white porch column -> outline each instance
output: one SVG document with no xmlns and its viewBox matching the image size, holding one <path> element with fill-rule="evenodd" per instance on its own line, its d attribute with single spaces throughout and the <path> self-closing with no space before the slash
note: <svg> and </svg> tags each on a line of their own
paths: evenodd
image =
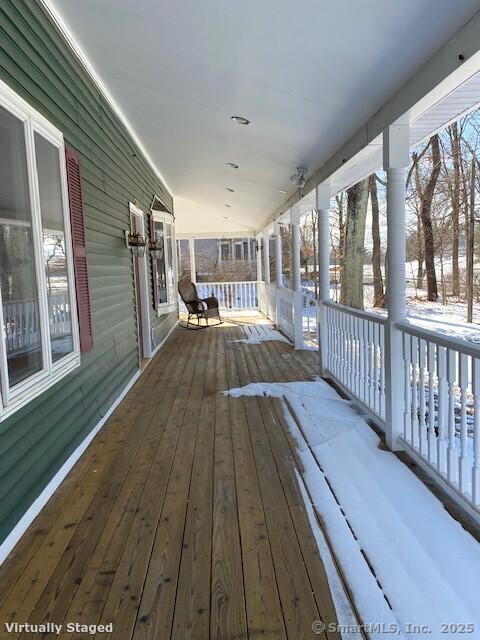
<svg viewBox="0 0 480 640">
<path fill-rule="evenodd" d="M 329 229 L 330 203 L 330 186 L 328 181 L 317 186 L 315 195 L 316 201 L 316 207 L 318 214 L 318 249 L 319 283 L 318 320 L 318 331 L 320 374 L 326 376 L 328 359 L 328 341 L 327 308 L 325 304 L 330 300 L 330 273 L 329 268 L 330 264 L 329 255 L 330 250 Z"/>
<path fill-rule="evenodd" d="M 275 221 L 274 225 L 275 243 L 275 257 L 276 284 L 278 288 L 279 287 L 283 286 L 282 279 L 282 248 L 280 228 L 281 226 L 279 222 Z"/>
<path fill-rule="evenodd" d="M 291 210 L 292 244 L 292 264 L 293 272 L 292 277 L 293 299 L 294 340 L 294 345 L 295 349 L 302 349 L 304 345 L 303 338 L 303 302 L 301 288 L 301 263 L 300 248 L 301 244 L 300 233 L 300 205 L 295 205 Z"/>
<path fill-rule="evenodd" d="M 262 281 L 262 253 L 261 248 L 262 240 L 262 236 L 260 233 L 256 238 L 256 257 L 257 281 Z"/>
<path fill-rule="evenodd" d="M 383 139 L 384 168 L 387 173 L 387 241 L 388 255 L 387 278 L 388 306 L 388 318 L 385 328 L 385 381 L 386 441 L 390 449 L 399 450 L 398 438 L 403 432 L 403 419 L 405 399 L 403 355 L 402 350 L 402 333 L 396 328 L 395 323 L 404 320 L 406 316 L 406 273 L 405 269 L 406 255 L 405 208 L 406 192 L 406 171 L 409 161 L 409 127 L 407 122 L 397 122 L 384 130 Z"/>
<path fill-rule="evenodd" d="M 263 232 L 263 256 L 264 280 L 266 285 L 270 283 L 270 254 L 269 235 L 267 227 Z"/>
<path fill-rule="evenodd" d="M 196 284 L 196 275 L 195 254 L 195 250 L 194 239 L 190 238 L 188 242 L 189 242 L 190 267 L 191 275 L 191 281 Z"/>
<path fill-rule="evenodd" d="M 276 283 L 275 298 L 275 322 L 278 327 L 280 315 L 280 297 L 278 289 L 283 286 L 282 279 L 282 247 L 280 229 L 280 223 L 275 220 L 274 226 L 275 242 L 274 240 L 275 252 L 274 258 L 275 260 Z"/>
</svg>

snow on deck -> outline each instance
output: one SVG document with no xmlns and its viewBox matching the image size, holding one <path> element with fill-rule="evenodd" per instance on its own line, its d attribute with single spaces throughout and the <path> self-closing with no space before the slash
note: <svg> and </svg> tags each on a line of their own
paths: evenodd
<svg viewBox="0 0 480 640">
<path fill-rule="evenodd" d="M 289 340 L 278 331 L 272 327 L 272 325 L 269 321 L 265 321 L 265 323 L 260 323 L 244 326 L 243 329 L 247 337 L 243 339 L 232 340 L 235 342 L 247 344 L 259 344 L 266 341 L 277 341 L 289 343 Z"/>
<path fill-rule="evenodd" d="M 319 379 L 311 382 L 275 383 L 256 383 L 228 391 L 230 396 L 259 395 L 283 398 L 287 423 L 297 443 L 304 482 L 311 501 L 325 526 L 332 547 L 350 588 L 357 608 L 364 623 L 383 624 L 383 628 L 370 628 L 369 638 L 385 638 L 385 629 L 397 629 L 397 637 L 427 638 L 480 637 L 480 598 L 478 591 L 480 576 L 480 545 L 450 516 L 441 503 L 415 475 L 392 453 L 379 448 L 380 439 L 348 401 L 341 399 L 327 383 Z M 468 634 L 461 625 L 473 624 L 476 629 Z M 408 625 L 421 625 L 415 629 Z"/>
</svg>

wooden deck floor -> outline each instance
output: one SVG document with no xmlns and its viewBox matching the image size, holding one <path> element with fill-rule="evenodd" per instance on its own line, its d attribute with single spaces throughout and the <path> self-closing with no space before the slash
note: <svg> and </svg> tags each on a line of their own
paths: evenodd
<svg viewBox="0 0 480 640">
<path fill-rule="evenodd" d="M 113 624 L 113 634 L 96 636 L 115 640 L 144 639 L 289 639 L 337 637 L 312 632 L 313 621 L 335 622 L 335 613 L 325 575 L 296 478 L 292 448 L 278 400 L 267 398 L 229 398 L 219 391 L 257 381 L 288 381 L 308 378 L 316 374 L 316 354 L 309 352 L 295 352 L 286 343 L 266 342 L 253 346 L 233 341 L 243 337 L 242 319 L 203 331 L 176 330 L 0 569 L 0 638 L 55 637 L 38 634 L 5 633 L 5 622 Z M 87 638 L 87 633 L 62 633 L 60 637 Z"/>
</svg>

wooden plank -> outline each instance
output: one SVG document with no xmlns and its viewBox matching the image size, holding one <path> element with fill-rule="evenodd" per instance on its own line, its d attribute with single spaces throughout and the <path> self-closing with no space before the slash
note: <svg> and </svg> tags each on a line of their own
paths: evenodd
<svg viewBox="0 0 480 640">
<path fill-rule="evenodd" d="M 245 398 L 247 421 L 253 445 L 260 489 L 264 505 L 270 541 L 287 634 L 293 638 L 312 638 L 312 623 L 321 617 L 312 591 L 312 587 L 305 566 L 300 546 L 290 514 L 287 501 L 266 433 L 261 410 L 262 398 Z M 242 348 L 237 350 L 235 359 L 240 381 L 249 379 L 249 375 Z M 324 633 L 317 636 L 326 638 Z"/>
<path fill-rule="evenodd" d="M 106 602 L 99 620 L 91 610 L 82 612 L 80 619 L 96 619 L 105 624 L 112 623 L 115 630 L 113 637 L 130 638 L 136 621 L 140 599 L 142 594 L 155 536 L 159 521 L 176 450 L 181 436 L 185 439 L 183 420 L 195 370 L 190 365 L 192 357 L 197 362 L 198 352 L 202 346 L 202 341 L 198 340 L 189 353 L 179 353 L 179 360 L 183 362 L 182 366 L 183 374 L 179 379 L 172 379 L 172 392 L 168 405 L 156 404 L 154 397 L 150 401 L 156 405 L 154 421 L 158 428 L 163 426 L 164 430 L 161 440 L 154 445 L 155 457 L 147 477 L 143 479 L 143 488 L 126 541 L 116 558 L 110 558 L 109 565 L 113 574 L 107 597 L 102 597 L 102 593 L 96 593 L 92 601 Z M 118 534 L 112 529 L 112 543 Z M 149 449 L 149 444 L 145 442 L 145 447 Z M 76 613 L 75 620 L 80 616 Z"/>
<path fill-rule="evenodd" d="M 235 468 L 235 475 L 238 503 L 238 512 L 242 546 L 242 555 L 248 630 L 251 635 L 269 640 L 280 640 L 287 637 L 277 584 L 264 510 L 260 492 L 255 462 L 246 419 L 245 402 L 243 398 L 229 398 L 230 411 Z M 227 379 L 229 389 L 239 385 L 238 375 L 231 350 L 226 359 Z M 240 336 L 238 332 L 228 332 L 227 338 Z"/>
<path fill-rule="evenodd" d="M 211 552 L 213 481 L 213 454 L 214 448 L 216 359 L 212 341 L 211 340 L 205 372 L 205 385 L 201 404 L 185 526 L 183 546 L 178 583 L 173 625 L 171 638 L 176 640 L 189 638 L 195 640 L 208 637 L 210 624 Z M 212 339 L 216 336 L 214 330 L 208 332 Z"/>
<path fill-rule="evenodd" d="M 194 370 L 194 381 L 189 394 L 185 413 L 182 424 L 182 433 L 177 447 L 159 523 L 156 534 L 137 617 L 134 633 L 135 639 L 170 639 L 183 544 L 186 513 L 189 502 L 189 491 L 191 482 L 193 461 L 200 415 L 199 410 L 204 391 L 204 383 L 208 352 L 207 332 L 200 332 L 194 334 L 196 340 L 200 340 L 203 344 L 196 362 L 191 365 Z"/>
<path fill-rule="evenodd" d="M 235 468 L 232 441 L 232 431 L 229 399 L 223 393 L 227 386 L 225 337 L 226 331 L 223 329 L 216 332 L 216 369 L 217 375 L 215 401 L 215 435 L 214 458 L 213 518 L 212 539 L 212 559 L 210 639 L 247 638 L 247 629 L 241 548 L 237 504 L 237 492 L 235 482 Z"/>
</svg>

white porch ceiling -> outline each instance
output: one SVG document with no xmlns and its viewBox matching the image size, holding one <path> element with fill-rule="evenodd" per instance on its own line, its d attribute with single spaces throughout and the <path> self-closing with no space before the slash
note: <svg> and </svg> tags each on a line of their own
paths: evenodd
<svg viewBox="0 0 480 640">
<path fill-rule="evenodd" d="M 256 229 L 287 197 L 281 190 L 293 193 L 289 178 L 299 164 L 307 167 L 310 173 L 319 167 L 387 101 L 463 24 L 479 10 L 478 0 L 405 0 L 394 2 L 383 0 L 347 0 L 332 2 L 281 0 L 99 0 L 53 0 L 53 5 L 142 142 L 174 196 L 178 233 Z M 246 128 L 230 121 L 231 114 L 248 117 L 253 123 Z M 240 165 L 238 171 L 226 167 L 227 161 Z M 236 189 L 232 195 L 224 187 Z"/>
</svg>

